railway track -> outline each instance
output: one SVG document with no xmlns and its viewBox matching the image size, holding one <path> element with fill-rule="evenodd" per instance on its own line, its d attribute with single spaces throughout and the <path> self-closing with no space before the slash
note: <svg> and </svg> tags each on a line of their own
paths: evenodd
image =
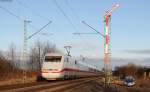
<svg viewBox="0 0 150 92">
<path fill-rule="evenodd" d="M 83 85 L 86 83 L 88 83 L 93 80 L 96 80 L 96 77 L 91 77 L 93 78 L 84 78 L 73 80 L 57 81 L 43 82 L 32 84 L 27 84 L 24 86 L 20 86 L 19 84 L 17 88 L 17 86 L 11 87 L 7 89 L 7 88 L 0 89 L 0 92 L 67 92 L 65 91 L 70 90 L 74 88 L 75 87 Z"/>
</svg>

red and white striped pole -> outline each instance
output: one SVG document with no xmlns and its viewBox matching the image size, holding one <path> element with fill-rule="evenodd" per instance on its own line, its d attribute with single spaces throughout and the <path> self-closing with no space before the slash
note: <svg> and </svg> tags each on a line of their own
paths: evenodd
<svg viewBox="0 0 150 92">
<path fill-rule="evenodd" d="M 109 56 L 108 58 L 109 50 L 109 16 L 105 16 L 105 24 L 106 22 L 105 29 L 105 64 L 108 65 L 109 61 Z"/>
<path fill-rule="evenodd" d="M 111 72 L 110 67 L 112 67 L 108 65 L 110 65 L 110 59 L 109 55 L 110 51 L 109 50 L 110 46 L 108 45 L 110 45 L 109 41 L 110 43 L 109 34 L 109 27 L 110 15 L 106 15 L 108 16 L 105 16 L 105 40 L 104 47 L 105 51 L 104 49 L 105 57 L 105 82 L 106 84 L 110 84 L 111 78 L 110 76 Z"/>
<path fill-rule="evenodd" d="M 111 20 L 111 16 L 114 11 L 121 5 L 118 4 L 117 4 L 113 5 L 113 7 L 108 11 L 107 11 L 104 17 L 105 19 L 105 41 L 104 46 L 105 60 L 105 82 L 106 84 L 110 84 L 111 80 L 111 65 L 110 62 L 111 64 L 110 59 L 110 31 L 109 33 L 110 29 L 109 27 L 111 27 L 109 25 L 111 24 L 109 24 Z"/>
</svg>

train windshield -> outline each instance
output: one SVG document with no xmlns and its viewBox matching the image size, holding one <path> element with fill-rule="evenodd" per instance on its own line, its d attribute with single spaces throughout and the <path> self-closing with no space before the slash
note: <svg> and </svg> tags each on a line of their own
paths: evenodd
<svg viewBox="0 0 150 92">
<path fill-rule="evenodd" d="M 62 56 L 46 56 L 45 58 L 45 62 L 61 62 L 61 60 Z"/>
</svg>

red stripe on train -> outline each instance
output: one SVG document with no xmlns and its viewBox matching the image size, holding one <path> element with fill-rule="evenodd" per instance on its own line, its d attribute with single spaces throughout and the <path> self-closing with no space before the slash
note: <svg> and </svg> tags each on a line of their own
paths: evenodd
<svg viewBox="0 0 150 92">
<path fill-rule="evenodd" d="M 65 68 L 59 71 L 49 71 L 51 70 L 47 71 L 43 71 L 42 73 L 61 73 L 67 71 L 82 72 L 94 73 L 96 72 L 87 71 L 75 69 L 67 68 Z"/>
</svg>

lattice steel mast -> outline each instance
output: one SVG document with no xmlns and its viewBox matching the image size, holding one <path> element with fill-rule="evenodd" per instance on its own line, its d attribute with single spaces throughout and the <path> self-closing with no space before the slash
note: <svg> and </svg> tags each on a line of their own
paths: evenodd
<svg viewBox="0 0 150 92">
<path fill-rule="evenodd" d="M 25 19 L 23 22 L 24 22 L 24 36 L 23 49 L 23 64 L 26 68 L 26 65 L 25 65 L 27 61 L 27 23 L 28 23 L 32 22 Z M 25 83 L 26 77 L 26 70 L 23 69 L 23 83 Z"/>
<path fill-rule="evenodd" d="M 119 4 L 115 4 L 109 11 L 107 11 L 104 17 L 105 21 L 104 20 L 105 24 L 105 27 L 104 31 L 105 33 L 104 32 L 105 36 L 104 42 L 105 41 L 104 45 L 104 49 L 105 59 L 104 58 L 105 62 L 104 68 L 105 70 L 105 84 L 108 85 L 111 83 L 112 77 L 111 79 L 112 73 L 111 64 L 111 60 L 110 56 L 111 52 L 110 46 L 111 46 L 110 42 L 111 28 L 111 23 L 110 25 L 111 20 L 111 16 L 115 9 L 116 10 L 119 6 Z"/>
<path fill-rule="evenodd" d="M 25 65 L 24 69 L 26 67 L 25 63 L 26 65 L 28 58 L 29 60 L 28 55 L 27 51 L 28 52 L 27 48 L 28 49 L 27 43 L 28 45 L 28 40 L 31 39 L 31 38 L 39 33 L 50 24 L 53 22 L 51 21 L 50 21 L 39 29 L 39 30 L 29 36 L 28 37 L 27 30 L 27 23 L 30 23 L 31 21 L 25 19 L 23 20 L 24 24 L 24 37 L 23 41 L 24 39 L 23 44 L 23 56 L 22 57 L 24 67 Z M 26 71 L 27 70 L 23 69 L 23 83 L 27 82 L 26 81 Z"/>
</svg>

